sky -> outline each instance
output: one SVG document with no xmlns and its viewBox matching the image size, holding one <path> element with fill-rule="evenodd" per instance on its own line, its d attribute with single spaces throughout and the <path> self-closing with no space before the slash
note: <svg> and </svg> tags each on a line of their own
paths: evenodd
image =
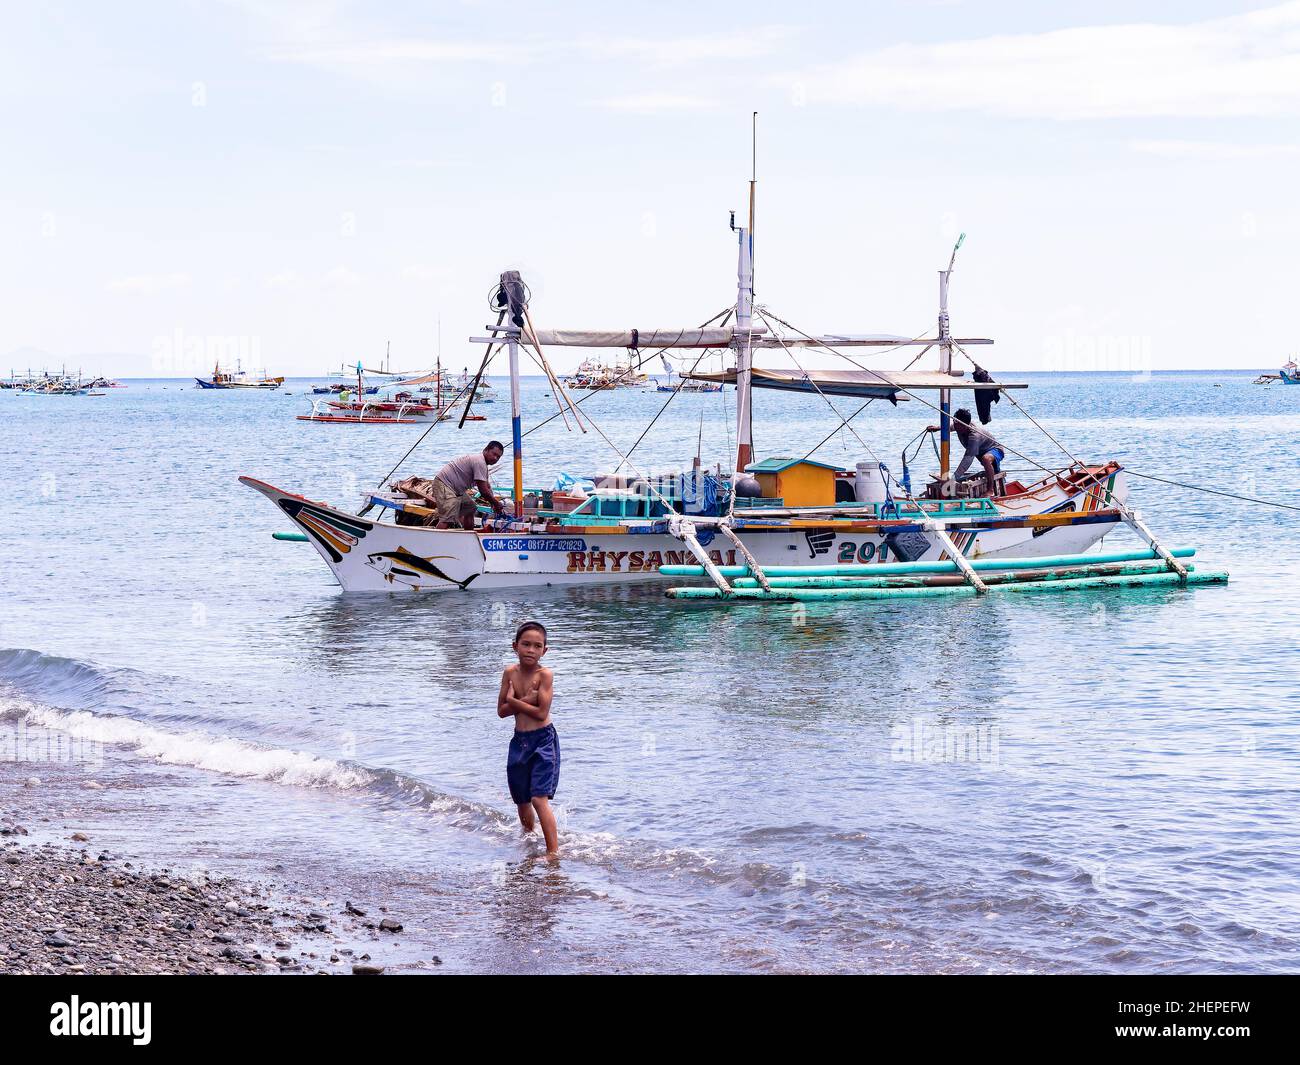
<svg viewBox="0 0 1300 1065">
<path fill-rule="evenodd" d="M 320 375 L 358 359 L 375 366 L 390 343 L 395 370 L 470 365 L 499 272 L 518 268 L 530 286 L 537 328 L 675 328 L 699 324 L 735 301 L 736 247 L 728 212 L 744 213 L 751 166 L 751 113 L 757 111 L 756 299 L 805 331 L 921 334 L 935 325 L 938 272 L 963 231 L 950 300 L 955 334 L 996 338 L 982 360 L 996 371 L 1275 368 L 1300 346 L 1294 310 L 1300 216 L 1300 3 L 929 0 L 782 3 L 342 2 L 7 3 L 0 10 L 0 370 L 63 366 L 119 376 L 183 376 L 210 371 L 213 351 L 280 375 Z M 551 351 L 560 372 L 586 353 Z"/>
</svg>

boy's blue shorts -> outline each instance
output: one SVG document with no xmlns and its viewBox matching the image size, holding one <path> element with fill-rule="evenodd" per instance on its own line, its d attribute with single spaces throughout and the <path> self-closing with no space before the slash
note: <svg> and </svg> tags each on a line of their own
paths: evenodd
<svg viewBox="0 0 1300 1065">
<path fill-rule="evenodd" d="M 560 750 L 557 732 L 552 724 L 539 729 L 525 732 L 515 731 L 510 743 L 507 762 L 507 778 L 511 796 L 516 805 L 526 805 L 535 797 L 553 798 L 558 788 L 560 765 Z"/>
</svg>

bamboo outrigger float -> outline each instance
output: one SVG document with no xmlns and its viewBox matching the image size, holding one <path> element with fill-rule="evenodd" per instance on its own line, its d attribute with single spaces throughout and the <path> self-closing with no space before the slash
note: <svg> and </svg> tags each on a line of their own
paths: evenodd
<svg viewBox="0 0 1300 1065">
<path fill-rule="evenodd" d="M 959 241 L 940 279 L 938 330 L 934 337 L 809 335 L 753 302 L 753 192 L 751 180 L 749 225 L 732 226 L 739 243 L 736 304 L 694 329 L 540 330 L 534 327 L 527 288 L 517 272 L 504 272 L 493 300 L 498 320 L 472 341 L 486 347 L 471 393 L 498 352 L 507 352 L 510 378 L 513 514 L 502 519 L 486 515 L 480 529 L 437 529 L 427 501 L 396 483 L 366 493 L 359 514 L 312 500 L 247 476 L 239 480 L 270 498 L 297 529 L 319 552 L 345 591 L 452 591 L 552 585 L 596 586 L 616 582 L 695 576 L 707 578 L 707 586 L 669 589 L 672 600 L 872 599 L 1222 582 L 1227 574 L 1197 572 L 1183 561 L 1191 551 L 1166 549 L 1127 502 L 1127 484 L 1120 463 L 1071 461 L 1028 485 L 998 477 L 991 495 L 978 495 L 951 474 L 952 392 L 1009 397 L 1024 384 L 994 381 L 981 371 L 970 377 L 952 367 L 954 352 L 993 341 L 951 335 L 947 297 Z M 694 367 L 681 378 L 736 386 L 736 448 L 732 470 L 706 471 L 697 455 L 688 471 L 653 477 L 639 471 L 586 414 L 550 367 L 546 347 L 625 348 L 642 363 L 672 348 L 698 353 Z M 828 396 L 916 401 L 939 412 L 939 472 L 919 494 L 891 476 L 875 455 L 860 465 L 856 481 L 808 458 L 754 462 L 751 396 L 755 387 L 820 395 L 849 427 Z M 559 413 L 569 427 L 597 433 L 619 456 L 619 473 L 594 480 L 597 488 L 574 509 L 560 506 L 560 492 L 525 491 L 520 354 L 533 358 L 550 382 Z M 862 366 L 839 349 L 907 349 L 938 350 L 938 370 L 875 370 Z M 1147 545 L 1139 551 L 1085 554 L 1123 524 Z M 804 371 L 797 353 L 809 350 L 829 351 L 853 364 L 854 370 Z M 735 364 L 723 373 L 696 373 L 701 360 L 718 351 L 731 354 Z M 780 350 L 798 369 L 755 367 L 755 351 Z M 800 477 L 831 486 L 829 497 L 801 499 Z"/>
</svg>

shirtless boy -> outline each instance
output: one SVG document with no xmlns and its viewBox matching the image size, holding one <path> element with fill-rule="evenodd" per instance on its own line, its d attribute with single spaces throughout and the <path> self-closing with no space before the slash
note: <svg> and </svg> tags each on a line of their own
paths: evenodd
<svg viewBox="0 0 1300 1065">
<path fill-rule="evenodd" d="M 548 856 L 558 855 L 558 834 L 555 816 L 550 805 L 558 786 L 560 763 L 560 749 L 557 735 L 550 716 L 553 686 L 553 672 L 539 663 L 547 649 L 545 628 L 539 623 L 529 621 L 520 626 L 512 643 L 519 662 L 503 671 L 498 701 L 498 717 L 514 716 L 515 731 L 510 743 L 507 764 L 507 778 L 510 792 L 525 832 L 533 832 L 535 821 L 540 823 Z"/>
</svg>

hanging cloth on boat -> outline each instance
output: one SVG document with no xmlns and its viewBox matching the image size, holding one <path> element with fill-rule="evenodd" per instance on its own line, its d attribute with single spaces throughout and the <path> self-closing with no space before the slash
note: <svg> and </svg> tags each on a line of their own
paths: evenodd
<svg viewBox="0 0 1300 1065">
<path fill-rule="evenodd" d="M 1000 401 L 1000 391 L 992 389 L 975 389 L 975 400 L 979 419 L 982 424 L 987 424 L 991 421 L 992 413 L 992 404 Z M 985 369 L 976 365 L 972 376 L 974 381 L 985 384 L 992 383 L 993 379 Z"/>
<path fill-rule="evenodd" d="M 518 271 L 505 271 L 500 276 L 500 285 L 494 299 L 498 308 L 507 312 L 513 325 L 522 329 L 528 304 L 527 293 Z"/>
</svg>

